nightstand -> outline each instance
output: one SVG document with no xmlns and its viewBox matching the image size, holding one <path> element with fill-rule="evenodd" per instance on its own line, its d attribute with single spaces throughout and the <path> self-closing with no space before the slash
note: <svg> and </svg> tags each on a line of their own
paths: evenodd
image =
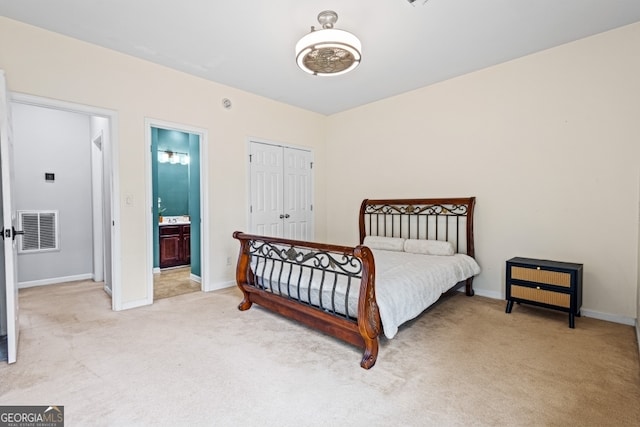
<svg viewBox="0 0 640 427">
<path fill-rule="evenodd" d="M 516 257 L 506 261 L 506 298 L 507 302 L 506 313 L 511 313 L 514 302 L 530 304 L 567 312 L 569 313 L 569 328 L 575 328 L 575 316 L 580 316 L 580 311 L 582 300 L 582 281 L 583 265 L 574 263 Z"/>
</svg>

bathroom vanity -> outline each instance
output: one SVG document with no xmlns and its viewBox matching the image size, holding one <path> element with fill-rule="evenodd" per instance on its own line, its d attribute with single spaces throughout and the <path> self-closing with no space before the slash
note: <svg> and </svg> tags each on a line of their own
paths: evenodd
<svg viewBox="0 0 640 427">
<path fill-rule="evenodd" d="M 159 225 L 159 264 L 160 268 L 176 267 L 190 264 L 190 222 L 188 217 L 181 216 L 175 217 L 163 217 Z"/>
</svg>

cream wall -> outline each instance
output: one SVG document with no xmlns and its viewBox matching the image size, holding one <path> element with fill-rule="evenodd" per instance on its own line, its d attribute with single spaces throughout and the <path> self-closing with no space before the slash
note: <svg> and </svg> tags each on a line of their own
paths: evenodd
<svg viewBox="0 0 640 427">
<path fill-rule="evenodd" d="M 5 69 L 10 91 L 50 98 L 118 111 L 118 149 L 121 226 L 121 273 L 123 306 L 147 299 L 147 283 L 151 273 L 145 258 L 151 225 L 146 223 L 149 205 L 146 201 L 145 151 L 149 149 L 145 141 L 145 117 L 202 128 L 208 130 L 209 162 L 203 167 L 208 169 L 210 190 L 208 196 L 211 219 L 209 226 L 211 247 L 209 260 L 202 260 L 209 265 L 213 285 L 225 284 L 234 278 L 234 266 L 226 266 L 226 257 L 237 258 L 238 245 L 231 237 L 233 230 L 246 230 L 247 204 L 247 138 L 252 137 L 313 148 L 316 162 L 315 177 L 316 237 L 325 237 L 324 209 L 324 173 L 326 117 L 182 73 L 125 55 L 17 22 L 0 17 L 0 68 Z M 233 101 L 232 110 L 222 109 L 221 102 L 224 97 Z M 123 195 L 133 196 L 133 206 L 126 206 Z"/>
<path fill-rule="evenodd" d="M 474 283 L 478 294 L 504 298 L 505 261 L 515 255 L 584 263 L 584 314 L 633 324 L 638 306 L 638 229 L 640 142 L 640 28 L 638 23 L 368 105 L 328 117 L 327 152 L 337 153 L 328 158 L 330 173 L 326 181 L 327 201 L 327 228 L 329 241 L 346 244 L 357 244 L 357 211 L 362 198 L 476 196 L 476 254 L 483 271 Z"/>
<path fill-rule="evenodd" d="M 207 129 L 209 138 L 209 186 L 211 283 L 218 284 L 233 280 L 233 267 L 225 266 L 227 256 L 235 257 L 238 247 L 230 236 L 233 230 L 246 228 L 247 138 L 252 137 L 311 147 L 314 151 L 316 240 L 357 244 L 357 209 L 365 197 L 402 197 L 477 196 L 476 249 L 483 272 L 475 282 L 477 293 L 500 298 L 504 297 L 504 261 L 515 255 L 585 263 L 583 311 L 591 315 L 631 323 L 639 310 L 638 250 L 640 118 L 640 24 L 636 24 L 328 117 L 312 113 L 0 17 L 0 68 L 6 70 L 11 91 L 84 104 L 117 111 L 122 253 L 122 288 L 124 304 L 145 299 L 148 274 L 144 261 L 147 243 L 146 204 L 144 119 L 148 117 Z M 226 97 L 234 102 L 231 110 L 222 109 L 219 102 Z M 133 195 L 134 206 L 127 207 L 123 195 Z"/>
</svg>

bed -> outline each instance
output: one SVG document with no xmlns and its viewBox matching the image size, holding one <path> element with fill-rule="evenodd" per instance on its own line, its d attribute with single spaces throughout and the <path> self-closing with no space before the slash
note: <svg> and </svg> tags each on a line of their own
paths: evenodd
<svg viewBox="0 0 640 427">
<path fill-rule="evenodd" d="M 367 370 L 376 364 L 380 334 L 393 339 L 402 324 L 418 316 L 447 292 L 464 287 L 467 296 L 473 296 L 473 278 L 481 271 L 475 259 L 473 220 L 475 197 L 463 198 L 415 199 L 365 199 L 361 204 L 359 214 L 359 228 L 360 244 L 354 247 L 247 234 L 238 231 L 232 234 L 241 244 L 236 270 L 236 283 L 244 295 L 238 309 L 247 311 L 253 303 L 364 349 L 360 365 Z"/>
</svg>

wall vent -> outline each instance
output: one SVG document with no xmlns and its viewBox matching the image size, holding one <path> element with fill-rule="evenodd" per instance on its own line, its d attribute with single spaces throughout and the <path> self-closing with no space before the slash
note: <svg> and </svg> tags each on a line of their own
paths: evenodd
<svg viewBox="0 0 640 427">
<path fill-rule="evenodd" d="M 18 225 L 19 229 L 24 231 L 24 234 L 20 240 L 20 244 L 18 250 L 19 253 L 29 253 L 50 251 L 59 249 L 58 244 L 58 211 L 28 211 L 18 211 Z"/>
</svg>

